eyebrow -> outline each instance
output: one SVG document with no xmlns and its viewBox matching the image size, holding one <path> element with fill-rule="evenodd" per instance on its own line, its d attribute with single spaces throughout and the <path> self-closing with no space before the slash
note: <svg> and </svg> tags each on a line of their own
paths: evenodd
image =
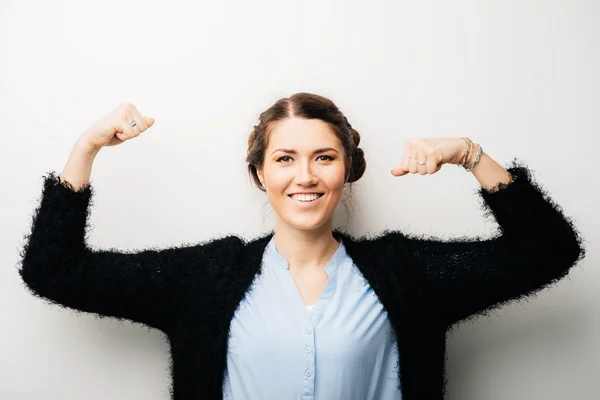
<svg viewBox="0 0 600 400">
<path fill-rule="evenodd" d="M 279 148 L 272 152 L 271 155 L 277 152 L 281 152 L 293 154 L 297 154 L 297 150 L 291 149 Z M 328 148 L 322 148 L 316 149 L 313 153 L 313 154 L 317 154 L 326 152 L 331 151 L 338 153 L 339 152 L 335 149 L 330 147 Z"/>
</svg>

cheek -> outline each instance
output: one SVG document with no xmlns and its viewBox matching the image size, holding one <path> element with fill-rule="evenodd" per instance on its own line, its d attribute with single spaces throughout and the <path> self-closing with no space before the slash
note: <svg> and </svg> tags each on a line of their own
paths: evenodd
<svg viewBox="0 0 600 400">
<path fill-rule="evenodd" d="M 341 191 L 344 186 L 345 176 L 345 172 L 343 167 L 341 168 L 337 168 L 333 170 L 328 171 L 324 180 L 328 187 L 332 191 Z"/>
<path fill-rule="evenodd" d="M 294 176 L 290 169 L 282 168 L 265 168 L 264 173 L 264 178 L 267 189 L 267 191 L 273 194 L 278 194 L 285 190 L 290 184 L 293 180 Z"/>
</svg>

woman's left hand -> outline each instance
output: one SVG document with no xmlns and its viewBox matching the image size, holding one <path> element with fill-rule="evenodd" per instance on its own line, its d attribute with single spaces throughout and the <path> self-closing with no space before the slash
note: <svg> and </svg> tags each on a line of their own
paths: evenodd
<svg viewBox="0 0 600 400">
<path fill-rule="evenodd" d="M 464 156 L 466 148 L 465 140 L 461 138 L 425 138 L 423 139 L 411 139 L 406 142 L 402 160 L 398 166 L 392 170 L 392 175 L 397 176 L 402 176 L 409 173 L 414 174 L 418 173 L 422 175 L 433 174 L 439 171 L 443 164 L 460 164 Z"/>
</svg>

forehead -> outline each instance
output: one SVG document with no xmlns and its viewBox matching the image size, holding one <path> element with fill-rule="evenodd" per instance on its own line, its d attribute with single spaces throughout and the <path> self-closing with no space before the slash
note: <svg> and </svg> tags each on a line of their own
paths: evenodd
<svg viewBox="0 0 600 400">
<path fill-rule="evenodd" d="M 327 147 L 341 148 L 341 143 L 332 129 L 328 124 L 323 121 L 318 119 L 289 118 L 277 123 L 272 130 L 269 136 L 268 148 L 287 148 L 300 150 L 304 148 L 309 149 Z"/>
</svg>

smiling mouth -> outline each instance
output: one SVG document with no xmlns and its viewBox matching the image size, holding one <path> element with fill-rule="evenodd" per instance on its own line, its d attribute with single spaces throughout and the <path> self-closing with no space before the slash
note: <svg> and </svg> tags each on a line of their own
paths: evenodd
<svg viewBox="0 0 600 400">
<path fill-rule="evenodd" d="M 297 201 L 302 202 L 311 202 L 316 200 L 323 196 L 323 193 L 313 193 L 309 194 L 295 194 L 287 195 L 291 198 Z"/>
</svg>

